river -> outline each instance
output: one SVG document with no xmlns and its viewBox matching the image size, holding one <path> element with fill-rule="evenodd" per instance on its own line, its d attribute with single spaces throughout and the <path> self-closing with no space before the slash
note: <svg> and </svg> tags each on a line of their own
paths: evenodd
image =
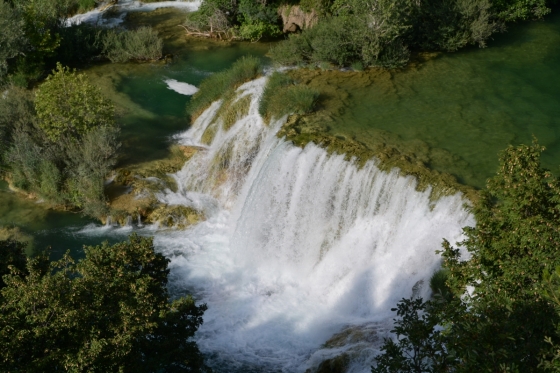
<svg viewBox="0 0 560 373">
<path fill-rule="evenodd" d="M 161 192 L 160 201 L 203 208 L 208 219 L 186 230 L 159 230 L 154 227 L 107 227 L 74 214 L 47 211 L 34 201 L 22 201 L 0 183 L 0 225 L 13 225 L 34 236 L 34 246 L 52 245 L 55 258 L 68 248 L 79 256 L 81 245 L 120 240 L 132 231 L 155 236 L 156 248 L 171 259 L 171 291 L 176 294 L 190 292 L 209 307 L 196 339 L 215 371 L 303 372 L 316 367 L 325 359 L 340 357 L 350 372 L 368 372 L 378 344 L 390 328 L 391 309 L 401 297 L 430 295 L 427 281 L 440 262 L 435 253 L 444 237 L 454 242 L 461 239 L 461 227 L 475 223 L 462 206 L 464 200 L 460 194 L 431 201 L 429 191 L 416 192 L 414 178 L 379 171 L 373 159 L 361 168 L 341 156 L 330 155 L 312 143 L 302 150 L 274 135 L 282 123 L 265 124 L 256 112 L 265 77 L 240 87 L 239 94 L 252 97 L 250 112 L 226 131 L 219 132 L 211 143 L 174 175 L 179 190 Z M 511 26 L 509 33 L 496 36 L 487 49 L 470 48 L 456 53 L 425 57 L 403 71 L 372 73 L 367 83 L 354 84 L 337 77 L 336 90 L 343 93 L 342 108 L 330 117 L 327 130 L 336 135 L 351 137 L 368 144 L 387 141 L 420 154 L 431 167 L 455 175 L 462 183 L 481 188 L 497 166 L 497 152 L 509 144 L 528 143 L 533 133 L 549 150 L 544 157 L 545 166 L 554 167 L 560 164 L 558 96 L 560 15 L 553 15 L 542 21 Z M 95 66 L 86 71 L 120 108 L 124 156 L 121 165 L 165 157 L 169 143 L 198 144 L 218 105 L 211 107 L 190 128 L 184 108 L 190 97 L 177 91 L 174 81 L 197 86 L 204 77 L 227 67 L 242 55 L 265 56 L 266 44 L 225 44 L 172 39 L 170 46 L 180 45 L 171 64 Z M 162 11 L 153 16 L 170 20 Z"/>
</svg>

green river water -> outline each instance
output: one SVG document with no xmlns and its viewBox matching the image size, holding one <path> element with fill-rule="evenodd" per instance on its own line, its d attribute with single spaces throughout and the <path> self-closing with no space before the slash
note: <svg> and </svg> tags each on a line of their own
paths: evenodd
<svg viewBox="0 0 560 373">
<path fill-rule="evenodd" d="M 454 174 L 461 182 L 480 188 L 496 169 L 498 151 L 510 144 L 529 143 L 534 134 L 547 149 L 543 157 L 544 165 L 556 171 L 560 162 L 560 11 L 542 21 L 520 24 L 509 28 L 507 33 L 496 36 L 486 49 L 468 48 L 454 54 L 442 54 L 415 64 L 403 71 L 373 74 L 367 83 L 355 85 L 351 80 L 338 79 L 335 90 L 347 93 L 343 106 L 327 125 L 333 134 L 352 137 L 371 145 L 379 141 L 398 142 L 401 146 L 417 153 L 431 167 Z M 121 117 L 123 150 L 121 165 L 166 157 L 171 135 L 188 128 L 185 106 L 190 98 L 169 90 L 163 80 L 172 79 L 196 85 L 209 74 L 226 68 L 241 56 L 249 54 L 264 57 L 268 45 L 247 43 L 229 45 L 199 41 L 187 41 L 176 35 L 165 42 L 168 50 L 176 55 L 171 64 L 108 64 L 89 68 L 86 73 L 117 103 Z M 79 253 L 82 244 L 96 244 L 106 237 L 90 237 L 80 233 L 81 227 L 94 222 L 77 214 L 49 211 L 40 204 L 20 198 L 8 190 L 5 183 L 0 183 L 0 226 L 14 226 L 34 236 L 33 245 L 38 248 L 53 244 L 53 257 L 59 257 L 67 248 Z M 173 18 L 164 12 L 152 15 L 153 20 L 175 26 Z"/>
</svg>

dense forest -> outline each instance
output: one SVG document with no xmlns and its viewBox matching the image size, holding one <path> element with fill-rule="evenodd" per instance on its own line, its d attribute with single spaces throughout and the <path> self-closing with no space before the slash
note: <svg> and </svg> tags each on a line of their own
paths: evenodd
<svg viewBox="0 0 560 373">
<path fill-rule="evenodd" d="M 237 1 L 217 0 L 208 0 L 203 2 L 200 10 L 189 15 L 185 24 L 193 33 L 250 40 L 258 40 L 264 37 L 273 38 L 282 35 L 283 31 L 298 31 L 289 34 L 287 40 L 272 48 L 271 56 L 280 65 L 318 65 L 351 66 L 356 69 L 372 66 L 378 66 L 391 68 L 404 66 L 408 62 L 412 51 L 455 51 L 467 45 L 485 46 L 487 41 L 493 34 L 504 30 L 507 22 L 541 18 L 550 12 L 550 1 L 542 0 L 432 0 L 426 1 L 404 0 L 360 0 L 340 1 L 336 0 L 268 1 L 241 0 Z M 291 23 L 296 18 L 296 12 L 299 16 L 299 22 Z"/>
</svg>

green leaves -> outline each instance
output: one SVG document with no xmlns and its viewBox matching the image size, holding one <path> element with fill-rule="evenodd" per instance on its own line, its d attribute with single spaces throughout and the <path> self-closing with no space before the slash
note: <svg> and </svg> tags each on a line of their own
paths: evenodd
<svg viewBox="0 0 560 373">
<path fill-rule="evenodd" d="M 205 371 L 201 355 L 195 343 L 189 341 L 201 323 L 205 305 L 196 306 L 191 297 L 180 298 L 170 303 L 166 285 L 169 271 L 167 267 L 169 260 L 154 252 L 152 239 L 132 235 L 128 241 L 111 246 L 106 243 L 99 246 L 84 248 L 86 258 L 76 263 L 67 254 L 62 260 L 52 263 L 45 268 L 43 258 L 28 260 L 27 273 L 14 271 L 5 277 L 6 287 L 1 291 L 0 314 L 0 363 L 5 371 L 43 372 L 48 371 L 134 372 L 177 371 L 195 372 Z"/>
<path fill-rule="evenodd" d="M 89 83 L 87 77 L 83 74 L 77 74 L 57 63 L 57 68 L 37 90 L 35 104 L 40 126 L 52 141 L 58 140 L 61 136 L 69 135 L 77 139 L 94 128 L 104 126 L 114 126 L 114 107 L 110 101 L 104 98 L 99 89 Z"/>
<path fill-rule="evenodd" d="M 379 364 L 412 364 L 409 350 L 435 341 L 426 331 L 438 324 L 444 328 L 436 341 L 445 345 L 442 354 L 448 356 L 449 372 L 541 372 L 545 370 L 557 371 L 560 366 L 560 351 L 557 347 L 560 341 L 560 333 L 556 331 L 560 321 L 560 207 L 558 202 L 560 194 L 559 179 L 540 166 L 540 155 L 544 149 L 534 141 L 532 145 L 510 146 L 500 154 L 500 166 L 495 176 L 487 182 L 487 187 L 471 208 L 476 220 L 476 226 L 463 228 L 466 239 L 459 244 L 470 253 L 466 261 L 460 255 L 461 251 L 444 240 L 442 252 L 443 266 L 447 273 L 445 284 L 438 287 L 449 287 L 451 294 L 435 297 L 422 308 L 427 312 L 424 320 L 410 312 L 420 307 L 415 303 L 401 301 L 399 308 L 402 319 L 396 323 L 404 329 L 394 329 L 411 336 L 418 331 L 424 331 L 416 342 L 410 337 L 393 346 L 387 346 Z M 402 371 L 431 372 L 431 368 L 407 369 Z M 439 366 L 436 359 L 428 365 L 435 368 Z M 546 268 L 556 268 L 552 273 Z"/>
</svg>

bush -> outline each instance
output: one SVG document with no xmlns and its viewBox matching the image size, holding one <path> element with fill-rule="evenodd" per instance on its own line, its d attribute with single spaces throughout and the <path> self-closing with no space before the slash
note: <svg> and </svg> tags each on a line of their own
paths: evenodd
<svg viewBox="0 0 560 373">
<path fill-rule="evenodd" d="M 416 23 L 413 43 L 422 49 L 433 50 L 455 51 L 469 44 L 476 44 L 484 48 L 487 39 L 494 33 L 502 29 L 502 23 L 494 21 L 495 15 L 491 0 L 438 0 L 432 2 L 428 5 L 420 8 L 419 18 L 423 20 Z"/>
<path fill-rule="evenodd" d="M 11 115 L 0 115 L 0 127 L 7 150 L 3 158 L 11 173 L 11 180 L 14 186 L 37 195 L 52 203 L 60 204 L 79 209 L 87 215 L 98 217 L 105 215 L 107 209 L 104 191 L 104 179 L 115 163 L 119 145 L 117 140 L 118 130 L 114 121 L 112 104 L 102 97 L 99 91 L 88 83 L 85 76 L 73 73 L 59 65 L 59 70 L 41 86 L 37 92 L 35 106 L 39 118 L 36 118 L 32 99 L 24 90 L 13 88 L 8 92 L 5 100 L 0 100 L 0 114 L 6 112 Z"/>
<path fill-rule="evenodd" d="M 507 22 L 530 19 L 533 18 L 541 18 L 552 11 L 547 6 L 547 0 L 493 0 L 493 5 L 497 11 L 499 18 Z"/>
<path fill-rule="evenodd" d="M 255 57 L 250 56 L 248 57 L 243 57 L 235 62 L 230 69 L 212 75 L 207 78 L 201 83 L 199 91 L 193 96 L 187 107 L 192 117 L 197 116 L 213 102 L 217 100 L 224 95 L 230 93 L 242 84 L 257 77 L 261 71 L 261 63 L 259 59 Z"/>
<path fill-rule="evenodd" d="M 39 188 L 40 178 L 40 165 L 44 158 L 42 153 L 41 148 L 28 132 L 23 129 L 18 129 L 14 132 L 11 145 L 6 154 L 6 161 L 11 168 L 12 172 L 12 182 L 16 187 L 26 191 L 32 191 Z"/>
<path fill-rule="evenodd" d="M 95 127 L 100 126 L 114 126 L 114 106 L 108 99 L 104 98 L 99 89 L 91 84 L 84 74 L 79 74 L 57 63 L 57 70 L 53 72 L 39 88 L 36 93 L 36 99 L 35 104 L 40 126 L 52 141 L 56 141 L 62 136 L 68 135 L 71 137 L 78 138 Z"/>
<path fill-rule="evenodd" d="M 300 35 L 291 35 L 287 40 L 272 48 L 270 54 L 275 62 L 284 65 L 294 65 L 304 63 L 319 64 L 324 61 L 338 66 L 347 66 L 360 61 L 366 66 L 380 65 L 386 67 L 392 67 L 401 66 L 408 61 L 409 52 L 406 48 L 402 48 L 402 38 L 406 28 L 400 25 L 390 25 L 392 15 L 379 11 L 380 14 L 347 14 L 323 19 L 313 28 L 304 30 Z M 374 22 L 381 25 L 376 28 L 370 27 L 370 23 Z"/>
<path fill-rule="evenodd" d="M 162 57 L 163 41 L 159 38 L 158 33 L 149 27 L 142 27 L 136 30 L 109 30 L 103 38 L 102 44 L 103 46 L 102 51 L 103 55 L 113 62 L 126 62 L 130 60 L 144 61 L 157 60 Z"/>
<path fill-rule="evenodd" d="M 273 104 L 272 100 L 278 91 L 283 88 L 295 84 L 292 78 L 285 74 L 277 71 L 274 71 L 268 79 L 259 103 L 259 111 L 260 115 L 264 117 L 268 116 L 270 106 Z"/>
<path fill-rule="evenodd" d="M 17 128 L 32 128 L 36 119 L 33 98 L 31 92 L 18 87 L 10 87 L 3 95 L 3 99 L 0 99 L 0 165 L 2 165 L 6 150 L 11 142 L 14 130 Z"/>
<path fill-rule="evenodd" d="M 279 72 L 275 72 L 271 76 L 268 81 L 259 104 L 259 113 L 264 117 L 269 119 L 273 117 L 277 119 L 287 114 L 297 114 L 302 115 L 312 112 L 319 96 L 319 92 L 305 85 L 295 85 L 291 78 Z"/>
<path fill-rule="evenodd" d="M 15 9 L 10 6 L 9 2 L 5 2 L 4 0 L 0 0 L 0 30 L 3 30 L 0 34 L 0 86 L 1 86 L 8 69 L 8 60 L 17 56 L 22 52 L 25 41 L 23 25 L 23 20 L 20 13 Z"/>
<path fill-rule="evenodd" d="M 401 67 L 408 62 L 411 49 L 454 51 L 467 45 L 472 44 L 484 47 L 487 39 L 493 34 L 502 30 L 503 26 L 496 12 L 501 7 L 513 6 L 540 17 L 546 13 L 544 8 L 535 6 L 545 0 L 496 0 L 437 0 L 422 2 L 414 2 L 406 0 L 352 0 L 348 1 L 335 1 L 315 27 L 302 31 L 300 35 L 290 35 L 288 39 L 271 49 L 270 53 L 274 61 L 282 65 L 317 64 L 327 62 L 340 66 L 349 66 L 360 61 L 365 66 L 379 66 L 389 68 Z"/>
<path fill-rule="evenodd" d="M 270 49 L 269 54 L 273 61 L 278 64 L 283 65 L 292 66 L 302 64 L 309 60 L 313 50 L 310 44 L 309 32 L 304 32 L 301 34 L 290 34 L 286 40 L 277 44 Z"/>
<path fill-rule="evenodd" d="M 67 154 L 66 159 L 68 179 L 66 187 L 69 201 L 75 206 L 79 208 L 87 215 L 99 217 L 107 213 L 106 199 L 104 193 L 104 182 L 107 175 L 116 163 L 117 151 L 119 147 L 118 138 L 118 129 L 114 127 L 101 126 L 87 133 L 80 141 L 70 140 L 65 146 Z"/>
<path fill-rule="evenodd" d="M 259 40 L 263 37 L 276 37 L 281 35 L 282 33 L 280 29 L 277 25 L 273 25 L 262 21 L 255 21 L 242 24 L 239 29 L 239 37 L 244 40 L 249 40 L 255 42 Z"/>
</svg>

